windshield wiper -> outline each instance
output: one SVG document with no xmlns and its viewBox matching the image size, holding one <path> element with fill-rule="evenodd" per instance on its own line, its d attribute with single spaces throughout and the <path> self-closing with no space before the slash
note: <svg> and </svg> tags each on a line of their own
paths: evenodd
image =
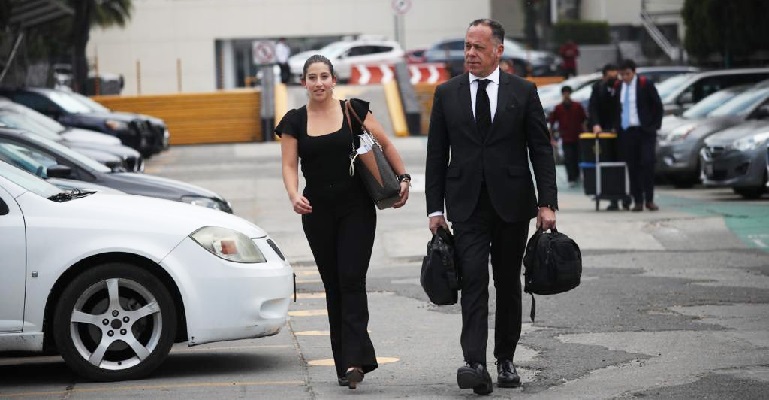
<svg viewBox="0 0 769 400">
<path fill-rule="evenodd" d="M 49 200 L 57 202 L 64 202 L 69 201 L 75 198 L 81 198 L 96 193 L 93 191 L 83 191 L 77 188 L 75 188 L 68 192 L 64 191 L 48 197 Z"/>
<path fill-rule="evenodd" d="M 61 192 L 56 194 L 49 197 L 47 198 L 50 200 L 56 202 L 64 202 L 72 200 L 73 196 L 71 193 L 65 192 Z"/>
<path fill-rule="evenodd" d="M 77 188 L 75 188 L 70 191 L 71 196 L 78 198 L 86 197 L 87 196 L 96 193 L 95 191 L 84 191 Z"/>
</svg>

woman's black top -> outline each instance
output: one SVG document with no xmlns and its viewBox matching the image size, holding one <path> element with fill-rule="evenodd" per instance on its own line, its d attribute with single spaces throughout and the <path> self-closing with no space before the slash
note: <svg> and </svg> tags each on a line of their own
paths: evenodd
<svg viewBox="0 0 769 400">
<path fill-rule="evenodd" d="M 354 144 L 357 149 L 358 143 L 357 136 L 360 132 L 360 125 L 351 114 L 351 121 L 355 135 L 352 135 L 345 115 L 341 128 L 334 132 L 317 136 L 311 136 L 307 134 L 307 125 L 308 119 L 306 105 L 300 108 L 289 110 L 276 127 L 275 132 L 278 136 L 287 135 L 295 136 L 298 143 L 298 155 L 300 159 L 302 173 L 306 181 L 307 190 L 314 192 L 321 190 L 338 188 L 339 190 L 362 189 L 362 183 L 357 174 L 350 176 L 350 155 L 352 151 L 353 136 L 355 139 Z M 363 120 L 369 111 L 369 103 L 359 99 L 351 99 L 352 107 Z M 344 101 L 339 100 L 340 107 L 344 114 Z"/>
</svg>

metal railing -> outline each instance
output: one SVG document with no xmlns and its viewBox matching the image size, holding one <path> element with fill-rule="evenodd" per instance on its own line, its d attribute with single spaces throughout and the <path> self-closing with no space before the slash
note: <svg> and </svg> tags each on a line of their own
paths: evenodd
<svg viewBox="0 0 769 400">
<path fill-rule="evenodd" d="M 664 35 L 656 25 L 652 17 L 645 11 L 641 11 L 641 20 L 644 27 L 654 41 L 665 53 L 671 60 L 679 60 L 681 50 L 676 46 L 673 45 Z"/>
</svg>

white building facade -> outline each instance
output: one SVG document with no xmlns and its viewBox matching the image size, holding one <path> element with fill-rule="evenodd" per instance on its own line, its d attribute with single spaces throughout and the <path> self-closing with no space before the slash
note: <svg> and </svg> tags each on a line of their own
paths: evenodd
<svg viewBox="0 0 769 400">
<path fill-rule="evenodd" d="M 469 21 L 478 18 L 489 18 L 491 1 L 487 0 L 134 0 L 133 16 L 125 28 L 94 29 L 87 49 L 89 60 L 102 72 L 122 74 L 125 79 L 124 94 L 153 94 L 183 92 L 207 92 L 244 86 L 243 77 L 253 75 L 250 45 L 253 41 L 286 37 L 290 44 L 318 37 L 329 40 L 346 36 L 363 34 L 384 36 L 389 39 L 399 39 L 405 49 L 429 46 L 434 41 L 448 37 L 463 36 Z M 407 10 L 400 20 L 400 34 L 396 34 L 396 14 L 393 3 Z"/>
</svg>

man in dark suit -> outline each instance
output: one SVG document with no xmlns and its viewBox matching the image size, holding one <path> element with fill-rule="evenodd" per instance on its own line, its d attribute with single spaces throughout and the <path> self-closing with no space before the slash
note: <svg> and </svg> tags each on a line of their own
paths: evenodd
<svg viewBox="0 0 769 400">
<path fill-rule="evenodd" d="M 592 127 L 593 133 L 598 134 L 602 132 L 617 132 L 616 99 L 615 87 L 618 77 L 618 65 L 611 63 L 607 63 L 602 70 L 602 79 L 593 84 L 589 104 L 588 112 L 589 118 L 588 125 Z M 624 161 L 622 152 L 619 148 L 618 140 L 614 139 L 613 153 L 617 154 L 617 158 L 604 161 Z M 620 209 L 618 200 L 612 199 L 606 210 L 615 211 Z M 630 195 L 622 200 L 622 206 L 624 210 L 629 210 L 632 201 Z"/>
<path fill-rule="evenodd" d="M 654 173 L 657 129 L 660 129 L 664 112 L 662 102 L 654 84 L 649 79 L 635 75 L 636 65 L 633 60 L 625 60 L 620 66 L 620 72 L 621 82 L 615 83 L 615 114 L 619 123 L 619 142 L 621 153 L 627 163 L 631 194 L 634 201 L 633 211 L 642 211 L 644 206 L 651 211 L 660 210 L 654 201 Z"/>
<path fill-rule="evenodd" d="M 496 310 L 494 355 L 497 360 L 498 387 L 518 387 L 521 382 L 512 360 L 521 331 L 521 263 L 528 234 L 529 221 L 536 216 L 538 225 L 545 229 L 555 228 L 557 201 L 554 162 L 551 143 L 542 108 L 534 84 L 499 70 L 498 64 L 503 51 L 504 29 L 498 22 L 487 19 L 472 21 L 466 33 L 465 50 L 465 66 L 468 72 L 453 78 L 436 89 L 431 116 L 427 148 L 426 173 L 426 198 L 430 229 L 433 233 L 440 226 L 448 227 L 443 206 L 454 229 L 456 251 L 462 274 L 461 302 L 463 322 L 461 344 L 466 365 L 457 370 L 459 388 L 474 390 L 477 394 L 489 394 L 494 389 L 486 365 L 488 326 L 488 265 L 490 256 L 496 293 Z M 538 196 L 535 192 L 529 167 L 529 159 L 534 170 Z"/>
</svg>

